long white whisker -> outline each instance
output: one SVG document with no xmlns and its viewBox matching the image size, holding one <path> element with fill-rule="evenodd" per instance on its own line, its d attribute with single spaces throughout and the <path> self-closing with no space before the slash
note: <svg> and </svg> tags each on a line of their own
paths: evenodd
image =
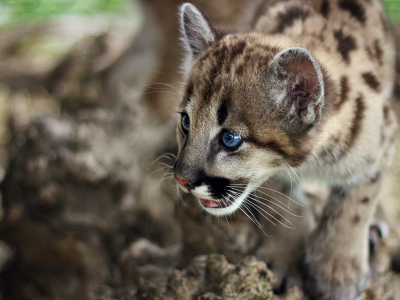
<svg viewBox="0 0 400 300">
<path fill-rule="evenodd" d="M 155 159 L 146 166 L 146 168 L 149 168 L 155 164 L 155 163 L 164 158 L 166 158 L 172 161 L 172 158 L 175 159 L 176 159 L 176 156 L 174 154 L 170 153 L 165 153 L 161 155 Z M 172 157 L 171 159 L 170 156 L 172 156 Z"/>
<path fill-rule="evenodd" d="M 154 82 L 152 82 L 147 85 L 149 86 L 157 85 L 166 86 L 173 89 L 178 92 L 180 92 L 180 90 L 174 86 L 170 84 L 164 83 Z"/>
<path fill-rule="evenodd" d="M 302 217 L 304 216 L 300 216 L 293 213 L 281 206 L 273 202 L 258 196 L 254 195 L 249 195 L 249 198 L 270 208 L 275 211 L 276 210 L 267 204 L 257 199 L 256 198 L 256 197 L 261 199 L 266 200 L 280 208 L 289 214 L 295 217 Z"/>
<path fill-rule="evenodd" d="M 147 95 L 157 93 L 167 93 L 172 95 L 176 97 L 178 97 L 180 96 L 172 92 L 168 91 L 157 91 L 159 90 L 156 91 L 143 93 L 143 95 Z"/>
<path fill-rule="evenodd" d="M 258 228 L 262 229 L 262 228 L 258 221 L 249 216 L 242 208 L 238 208 L 255 224 Z M 243 206 L 244 208 L 249 211 L 247 207 L 244 204 Z"/>
<path fill-rule="evenodd" d="M 284 223 L 271 214 L 254 203 L 253 203 L 249 201 L 248 204 L 255 208 L 257 211 L 267 219 L 270 220 L 260 211 L 262 211 L 284 226 L 291 229 L 296 229 L 296 227 L 288 220 L 282 215 L 278 212 L 276 212 L 273 208 L 269 207 L 273 210 L 287 222 L 292 226 L 289 226 Z"/>
<path fill-rule="evenodd" d="M 270 237 L 268 234 L 266 234 L 262 227 L 263 227 L 256 218 L 255 218 L 253 213 L 252 213 L 250 208 L 248 208 L 244 203 L 242 204 L 244 209 L 240 208 L 239 208 L 253 223 L 262 231 L 265 236 Z M 246 209 L 254 218 L 254 220 L 243 210 Z"/>
<path fill-rule="evenodd" d="M 162 170 L 163 170 L 171 168 L 169 166 L 167 167 L 168 166 L 164 166 L 154 171 L 149 175 L 148 174 L 148 178 L 149 178 L 156 173 Z"/>
<path fill-rule="evenodd" d="M 290 210 L 290 207 L 278 199 L 269 194 L 256 190 L 255 191 L 255 192 L 260 193 L 269 197 L 275 200 L 282 205 L 286 207 Z M 254 195 L 254 196 L 259 197 L 262 199 L 264 199 L 271 202 L 272 203 L 276 204 L 274 205 L 279 205 L 277 204 L 271 200 L 263 198 L 264 197 Z M 234 189 L 233 187 L 232 189 Z"/>
<path fill-rule="evenodd" d="M 176 189 L 175 190 L 177 203 L 179 211 L 181 212 L 180 204 L 182 201 L 182 197 L 180 193 L 180 189 L 178 183 L 175 184 Z"/>
<path fill-rule="evenodd" d="M 254 219 L 256 223 L 257 222 L 259 228 L 263 227 L 262 226 L 261 224 L 254 215 L 252 211 L 247 207 L 245 202 L 246 202 L 245 200 L 242 204 L 244 208 L 245 207 L 249 213 L 250 214 L 251 214 L 253 221 Z"/>
<path fill-rule="evenodd" d="M 290 198 L 292 197 L 292 193 L 293 183 L 294 180 L 290 174 L 289 170 L 286 168 L 284 168 L 285 171 L 288 175 L 290 179 L 290 191 L 289 196 Z M 290 201 L 291 201 L 290 199 L 288 203 L 287 206 L 289 207 L 290 205 Z"/>
<path fill-rule="evenodd" d="M 300 206 L 304 206 L 304 205 L 296 201 L 283 193 L 280 192 L 270 188 L 260 186 L 249 184 L 231 184 L 231 186 L 242 186 L 247 185 L 251 187 L 256 187 L 257 191 L 259 189 L 263 189 L 271 191 L 279 194 L 287 198 L 293 202 L 299 205 Z M 266 195 L 270 195 L 263 192 L 259 191 L 256 192 L 258 192 Z"/>
<path fill-rule="evenodd" d="M 245 203 L 255 208 L 257 211 L 258 212 L 266 219 L 275 226 L 276 226 L 276 223 L 274 222 L 266 216 L 260 212 L 257 208 L 259 207 L 250 201 L 248 200 L 250 199 L 246 199 Z M 269 214 L 268 212 L 267 214 Z"/>
<path fill-rule="evenodd" d="M 268 234 L 266 234 L 262 227 L 264 226 L 257 220 L 257 219 L 250 208 L 246 206 L 246 200 L 242 203 L 243 209 L 239 206 L 239 209 L 262 231 L 265 236 L 270 237 Z M 227 193 L 232 199 L 233 197 L 233 201 L 237 201 L 236 200 L 231 194 Z M 250 213 L 252 217 L 249 216 L 244 210 L 245 209 Z M 234 192 L 236 197 L 236 195 L 240 195 L 241 193 Z M 270 219 L 269 221 L 275 225 Z M 231 188 L 230 191 L 232 191 Z"/>
<path fill-rule="evenodd" d="M 289 163 L 285 160 L 283 160 L 290 168 L 297 178 L 299 182 L 299 185 L 301 181 L 299 177 L 295 171 Z"/>
<path fill-rule="evenodd" d="M 246 202 L 248 201 L 244 201 L 242 204 L 245 209 L 253 216 L 254 220 L 256 220 L 257 224 L 253 221 L 254 224 L 262 231 L 265 236 L 270 237 L 268 234 L 266 234 L 262 227 L 264 226 L 261 224 L 254 215 L 250 208 L 246 206 Z M 244 210 L 240 208 L 241 211 L 246 214 L 247 217 L 252 220 L 244 211 Z M 275 225 L 275 223 L 271 221 L 267 218 L 271 223 Z"/>
<path fill-rule="evenodd" d="M 225 205 L 230 202 L 229 201 L 229 200 L 224 197 L 226 196 L 223 196 L 223 199 L 221 199 Z M 228 224 L 228 226 L 230 227 L 231 231 L 232 229 L 226 215 L 224 215 L 225 218 Z M 225 202 L 226 199 L 227 202 Z"/>
<path fill-rule="evenodd" d="M 168 173 L 167 171 L 167 173 L 163 175 L 163 176 L 152 189 L 151 192 L 152 192 L 156 189 L 157 189 L 160 184 L 164 181 L 166 180 L 170 180 L 174 178 L 173 175 L 173 173 Z M 167 176 L 168 175 L 170 176 Z"/>
<path fill-rule="evenodd" d="M 174 167 L 165 163 L 159 163 L 159 164 L 169 168 L 171 169 Z"/>
<path fill-rule="evenodd" d="M 253 218 L 252 218 L 239 206 L 238 208 L 252 221 L 255 225 L 261 229 L 261 225 L 258 221 L 254 216 L 250 210 L 249 211 L 253 216 Z M 231 194 L 227 193 L 227 195 L 231 197 L 233 200 L 234 201 L 236 200 Z"/>
<path fill-rule="evenodd" d="M 256 200 L 256 198 L 258 198 L 269 202 L 282 209 L 286 212 L 292 215 L 297 217 L 301 217 L 289 211 L 290 210 L 289 206 L 288 209 L 285 208 L 271 200 L 257 195 L 251 194 L 247 197 L 250 197 L 255 200 L 269 207 L 271 207 L 264 203 L 259 200 Z M 277 199 L 267 194 L 266 195 L 271 197 L 276 200 L 283 205 L 286 206 L 285 204 L 281 202 Z"/>
</svg>

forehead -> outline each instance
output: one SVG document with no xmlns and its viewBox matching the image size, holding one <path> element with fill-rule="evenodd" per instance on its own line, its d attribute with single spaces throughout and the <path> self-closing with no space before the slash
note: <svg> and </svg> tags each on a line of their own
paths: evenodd
<svg viewBox="0 0 400 300">
<path fill-rule="evenodd" d="M 193 75 L 204 75 L 208 74 L 210 78 L 219 76 L 217 75 L 223 73 L 239 76 L 242 76 L 246 74 L 258 72 L 258 70 L 268 66 L 269 61 L 279 52 L 278 48 L 270 45 L 263 35 L 255 34 L 230 34 L 217 41 L 217 42 L 201 54 L 195 63 L 193 70 L 198 71 L 193 73 Z"/>
<path fill-rule="evenodd" d="M 260 76 L 267 70 L 270 60 L 279 52 L 278 48 L 269 46 L 256 34 L 241 35 L 227 35 L 201 54 L 193 66 L 186 87 L 182 104 L 182 108 L 195 114 L 210 114 L 214 115 L 221 107 L 228 109 L 230 113 L 236 113 L 240 112 L 240 107 L 250 107 L 258 105 L 257 100 L 261 98 L 260 81 Z"/>
</svg>

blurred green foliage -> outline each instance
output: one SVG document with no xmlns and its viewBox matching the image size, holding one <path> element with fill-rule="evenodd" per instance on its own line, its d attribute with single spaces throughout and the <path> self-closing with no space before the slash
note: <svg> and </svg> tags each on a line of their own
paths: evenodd
<svg viewBox="0 0 400 300">
<path fill-rule="evenodd" d="M 385 7 L 390 19 L 394 22 L 396 23 L 400 23 L 400 0 L 383 0 Z"/>
<path fill-rule="evenodd" d="M 116 13 L 123 12 L 128 2 L 133 0 L 0 0 L 0 27 L 17 25 L 21 23 L 41 23 L 62 14 L 84 14 L 109 13 Z M 390 19 L 396 23 L 400 23 L 400 0 L 383 0 Z"/>
<path fill-rule="evenodd" d="M 123 12 L 129 0 L 0 0 L 0 26 L 10 26 L 22 23 L 40 23 L 56 17 L 62 14 L 83 14 L 87 15 L 101 13 L 116 13 Z"/>
</svg>

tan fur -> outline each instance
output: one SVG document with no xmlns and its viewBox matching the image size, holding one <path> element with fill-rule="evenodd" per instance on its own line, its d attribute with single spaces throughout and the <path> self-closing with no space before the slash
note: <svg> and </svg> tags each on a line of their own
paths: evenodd
<svg viewBox="0 0 400 300">
<path fill-rule="evenodd" d="M 138 45 L 134 50 L 137 52 L 146 50 L 146 54 L 150 51 L 149 47 L 158 54 L 146 65 L 150 65 L 149 70 L 150 84 L 144 94 L 144 102 L 159 119 L 163 120 L 172 113 L 178 104 L 178 99 L 160 92 L 161 88 L 171 93 L 176 93 L 175 89 L 171 87 L 179 84 L 181 77 L 179 65 L 182 63 L 182 53 L 177 45 L 180 35 L 177 24 L 179 19 L 176 12 L 179 6 L 186 1 L 178 0 L 140 0 L 143 10 L 145 22 L 135 44 Z M 195 0 L 191 2 L 200 8 L 215 25 L 232 30 L 251 26 L 255 14 L 263 4 L 264 0 Z M 127 53 L 126 58 L 122 59 L 120 64 L 122 67 L 128 65 L 132 58 L 132 53 Z M 144 71 L 140 72 L 140 79 L 142 79 Z"/>
<path fill-rule="evenodd" d="M 273 176 L 280 176 L 288 167 L 297 171 L 304 179 L 320 181 L 332 187 L 321 219 L 307 244 L 303 270 L 304 287 L 311 299 L 355 299 L 368 283 L 368 229 L 380 195 L 381 183 L 392 160 L 397 126 L 390 104 L 394 74 L 394 47 L 380 1 L 315 0 L 305 3 L 298 1 L 266 4 L 255 19 L 253 28 L 245 33 L 224 34 L 217 31 L 193 5 L 183 5 L 181 11 L 183 38 L 188 52 L 185 89 L 180 109 L 182 114 L 190 119 L 190 128 L 186 133 L 180 124 L 177 130 L 180 149 L 175 167 L 175 175 L 185 190 L 194 193 L 208 212 L 215 215 L 231 214 L 252 199 L 251 193 L 261 184 Z M 222 136 L 226 130 L 243 140 L 240 146 L 232 150 L 223 145 Z"/>
</svg>

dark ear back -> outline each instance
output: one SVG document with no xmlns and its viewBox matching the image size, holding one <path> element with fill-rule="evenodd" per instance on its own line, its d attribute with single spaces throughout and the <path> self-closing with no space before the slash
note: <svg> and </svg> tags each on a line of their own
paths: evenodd
<svg viewBox="0 0 400 300">
<path fill-rule="evenodd" d="M 180 8 L 180 18 L 182 38 L 185 47 L 187 52 L 187 56 L 186 61 L 190 62 L 194 59 L 204 50 L 210 46 L 214 43 L 216 39 L 216 35 L 214 30 L 210 23 L 206 18 L 194 5 L 189 3 L 184 3 Z"/>
<path fill-rule="evenodd" d="M 324 86 L 322 73 L 317 61 L 310 51 L 304 48 L 298 47 L 287 49 L 277 54 L 271 62 L 269 63 L 267 81 L 269 96 L 273 101 L 279 114 L 290 127 L 296 126 L 300 129 L 309 128 L 313 125 L 320 122 L 322 115 L 322 109 L 324 105 Z"/>
</svg>

